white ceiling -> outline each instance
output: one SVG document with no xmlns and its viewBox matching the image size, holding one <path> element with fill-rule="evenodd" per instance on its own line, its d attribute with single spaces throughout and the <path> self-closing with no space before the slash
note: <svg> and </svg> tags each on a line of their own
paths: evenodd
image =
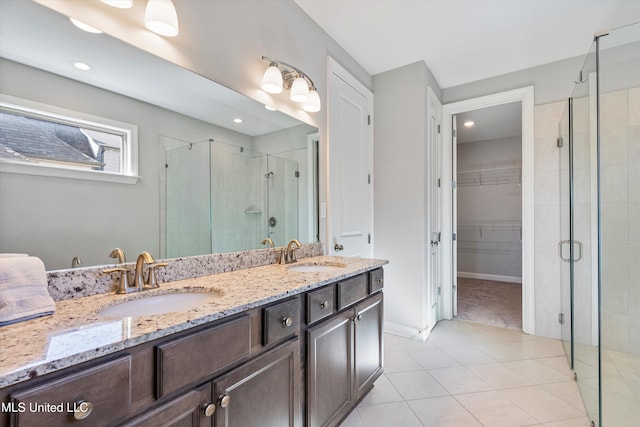
<svg viewBox="0 0 640 427">
<path fill-rule="evenodd" d="M 586 55 L 591 45 L 594 33 L 604 29 L 610 29 L 640 21 L 640 0 L 295 0 L 297 4 L 372 75 L 422 60 L 428 65 L 441 87 L 446 88 L 572 57 Z"/>
</svg>

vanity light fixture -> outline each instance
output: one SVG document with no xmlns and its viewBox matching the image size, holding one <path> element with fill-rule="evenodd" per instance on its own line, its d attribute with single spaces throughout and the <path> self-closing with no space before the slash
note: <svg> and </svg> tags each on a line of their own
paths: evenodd
<svg viewBox="0 0 640 427">
<path fill-rule="evenodd" d="M 473 121 L 465 121 L 463 125 L 468 128 L 473 127 L 475 124 L 475 122 Z"/>
<path fill-rule="evenodd" d="M 69 17 L 70 21 L 78 28 L 84 31 L 91 33 L 99 34 L 103 33 L 102 31 L 83 22 L 76 19 Z"/>
<path fill-rule="evenodd" d="M 172 0 L 148 0 L 148 1 L 145 11 L 145 24 L 148 29 L 158 34 L 169 37 L 177 36 L 179 32 L 177 13 Z"/>
<path fill-rule="evenodd" d="M 132 8 L 133 4 L 133 0 L 99 0 L 102 2 L 113 7 L 119 8 L 122 9 L 127 9 Z"/>
<path fill-rule="evenodd" d="M 299 69 L 287 63 L 264 56 L 263 55 L 262 59 L 269 62 L 269 66 L 264 73 L 262 81 L 262 88 L 266 93 L 276 94 L 280 93 L 285 89 L 290 90 L 289 98 L 293 101 L 299 103 L 303 103 L 303 109 L 308 112 L 318 112 L 321 108 L 320 98 L 316 88 L 312 80 L 303 72 Z"/>
<path fill-rule="evenodd" d="M 265 104 L 265 109 L 269 111 L 277 111 L 277 109 L 269 105 Z"/>
</svg>

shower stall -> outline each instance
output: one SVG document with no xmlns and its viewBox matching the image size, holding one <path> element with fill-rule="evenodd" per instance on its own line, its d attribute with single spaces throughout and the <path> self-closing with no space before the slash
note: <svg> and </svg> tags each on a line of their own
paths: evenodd
<svg viewBox="0 0 640 427">
<path fill-rule="evenodd" d="M 563 261 L 561 275 L 562 313 L 559 320 L 562 324 L 562 340 L 588 414 L 594 426 L 619 427 L 640 425 L 640 23 L 597 35 L 576 81 L 575 86 L 559 125 L 560 169 L 560 206 L 561 239 L 558 247 L 559 255 Z"/>
<path fill-rule="evenodd" d="M 266 154 L 250 149 L 214 140 L 207 140 L 196 143 L 177 144 L 166 151 L 166 181 L 165 256 L 170 258 L 212 253 L 238 251 L 265 247 L 260 243 L 269 236 L 276 246 L 283 246 L 293 238 L 308 241 L 301 233 L 306 231 L 311 220 L 300 210 L 299 195 L 312 196 L 300 191 L 300 177 L 301 161 L 306 160 L 306 150 L 294 150 L 276 155 Z M 305 174 L 305 181 L 310 178 Z"/>
</svg>

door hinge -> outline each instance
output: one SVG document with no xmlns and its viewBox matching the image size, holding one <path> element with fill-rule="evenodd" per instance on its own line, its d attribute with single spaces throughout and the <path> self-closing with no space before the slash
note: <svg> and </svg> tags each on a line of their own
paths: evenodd
<svg viewBox="0 0 640 427">
<path fill-rule="evenodd" d="M 441 132 L 441 126 L 439 123 L 437 126 L 437 133 L 440 134 Z"/>
<path fill-rule="evenodd" d="M 455 241 L 457 240 L 457 233 L 453 233 L 452 236 L 452 240 Z"/>
<path fill-rule="evenodd" d="M 562 326 L 564 323 L 564 315 L 563 313 L 559 313 L 558 316 L 558 321 Z"/>
<path fill-rule="evenodd" d="M 453 129 L 452 132 L 452 137 L 455 138 L 456 136 L 456 129 Z"/>
<path fill-rule="evenodd" d="M 370 127 L 371 123 L 371 115 L 368 115 L 367 118 L 367 123 Z"/>
<path fill-rule="evenodd" d="M 439 177 L 437 180 L 437 187 L 440 188 L 441 186 L 441 180 Z"/>
<path fill-rule="evenodd" d="M 457 188 L 457 184 L 456 181 L 452 181 L 452 189 L 456 189 Z"/>
<path fill-rule="evenodd" d="M 368 233 L 368 244 L 371 244 L 371 235 L 372 234 Z"/>
<path fill-rule="evenodd" d="M 557 140 L 557 147 L 559 148 L 563 147 L 563 139 L 562 137 L 558 137 Z"/>
<path fill-rule="evenodd" d="M 369 172 L 368 176 L 367 181 L 368 179 L 368 184 L 371 184 L 371 175 Z"/>
<path fill-rule="evenodd" d="M 296 178 L 299 178 L 300 176 L 300 171 L 296 170 L 294 174 Z"/>
<path fill-rule="evenodd" d="M 437 295 L 440 296 L 441 294 L 441 288 L 442 287 L 438 286 L 437 291 Z"/>
</svg>

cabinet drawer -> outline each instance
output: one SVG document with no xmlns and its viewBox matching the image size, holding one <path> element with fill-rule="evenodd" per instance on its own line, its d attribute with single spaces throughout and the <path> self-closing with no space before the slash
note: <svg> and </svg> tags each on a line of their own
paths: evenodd
<svg viewBox="0 0 640 427">
<path fill-rule="evenodd" d="M 306 298 L 307 318 L 307 323 L 310 324 L 322 319 L 334 313 L 335 299 L 335 286 L 331 285 L 308 293 Z"/>
<path fill-rule="evenodd" d="M 354 303 L 363 299 L 367 296 L 367 274 L 362 274 L 351 278 L 347 279 L 338 283 L 337 287 L 338 299 L 337 297 L 338 311 Z"/>
<path fill-rule="evenodd" d="M 299 330 L 301 321 L 300 317 L 300 298 L 294 298 L 263 309 L 263 345 L 265 346 L 291 336 Z"/>
<path fill-rule="evenodd" d="M 382 289 L 384 284 L 384 277 L 382 267 L 377 269 L 369 272 L 369 293 L 371 294 L 376 292 Z"/>
<path fill-rule="evenodd" d="M 167 395 L 181 388 L 198 382 L 232 364 L 246 358 L 250 355 L 250 319 L 247 315 L 238 319 L 156 346 L 156 390 L 157 398 Z"/>
<path fill-rule="evenodd" d="M 24 412 L 16 412 L 13 425 L 28 426 L 45 426 L 49 427 L 58 426 L 77 425 L 79 418 L 85 417 L 83 425 L 107 425 L 118 419 L 125 417 L 129 412 L 131 401 L 131 357 L 127 355 L 119 358 L 37 386 L 13 393 L 11 397 L 17 410 L 24 405 Z"/>
</svg>

